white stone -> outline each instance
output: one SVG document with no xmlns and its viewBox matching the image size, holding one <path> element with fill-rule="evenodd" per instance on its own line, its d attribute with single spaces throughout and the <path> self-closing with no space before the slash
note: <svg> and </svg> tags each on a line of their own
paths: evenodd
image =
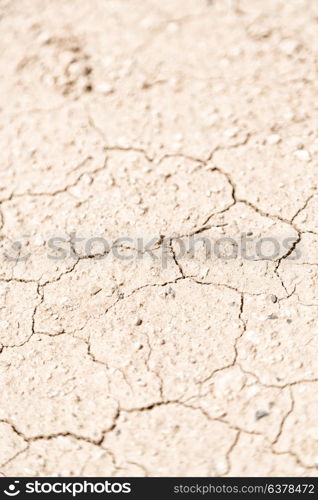
<svg viewBox="0 0 318 500">
<path fill-rule="evenodd" d="M 107 83 L 102 83 L 98 85 L 97 84 L 96 90 L 101 93 L 105 95 L 109 94 L 113 92 L 114 92 L 114 88 L 111 84 Z"/>
<path fill-rule="evenodd" d="M 311 156 L 310 156 L 309 152 L 303 149 L 299 149 L 294 152 L 294 156 L 299 160 L 303 161 L 308 162 L 311 160 Z"/>
<path fill-rule="evenodd" d="M 269 136 L 268 135 L 267 142 L 270 145 L 275 145 L 281 142 L 281 137 L 277 134 L 273 134 Z"/>
<path fill-rule="evenodd" d="M 296 51 L 299 47 L 299 43 L 297 40 L 287 39 L 281 42 L 279 46 L 280 46 L 281 51 L 287 55 L 291 55 L 296 52 Z"/>
<path fill-rule="evenodd" d="M 238 127 L 233 127 L 229 129 L 224 132 L 224 136 L 229 138 L 233 138 L 237 135 L 239 131 Z"/>
</svg>

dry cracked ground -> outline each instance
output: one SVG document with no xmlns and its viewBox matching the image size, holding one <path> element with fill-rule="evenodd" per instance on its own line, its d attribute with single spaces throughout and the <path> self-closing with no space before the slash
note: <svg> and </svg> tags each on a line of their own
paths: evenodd
<svg viewBox="0 0 318 500">
<path fill-rule="evenodd" d="M 1 57 L 0 136 L 1 151 L 0 184 L 1 234 L 0 305 L 0 395 L 1 475 L 11 476 L 316 476 L 318 465 L 318 370 L 317 361 L 318 327 L 318 215 L 318 92 L 318 3 L 312 0 L 209 0 L 58 0 L 22 0 L 0 0 Z M 211 252 L 206 252 L 210 241 L 218 242 Z M 195 249 L 186 246 L 195 237 Z"/>
</svg>

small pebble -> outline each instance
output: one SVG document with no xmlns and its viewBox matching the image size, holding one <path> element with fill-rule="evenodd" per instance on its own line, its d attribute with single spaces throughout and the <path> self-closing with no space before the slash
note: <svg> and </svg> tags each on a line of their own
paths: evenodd
<svg viewBox="0 0 318 500">
<path fill-rule="evenodd" d="M 91 176 L 87 174 L 84 174 L 82 178 L 82 180 L 86 185 L 90 185 L 91 184 L 93 180 Z"/>
<path fill-rule="evenodd" d="M 273 314 L 269 314 L 271 315 L 267 316 L 267 319 L 278 319 L 278 316 Z"/>
<path fill-rule="evenodd" d="M 136 326 L 140 326 L 142 323 L 142 319 L 138 318 L 135 323 Z"/>
<path fill-rule="evenodd" d="M 79 62 L 75 61 L 70 64 L 69 64 L 68 68 L 68 72 L 72 75 L 80 75 L 82 72 L 82 66 Z"/>
<path fill-rule="evenodd" d="M 170 33 L 176 33 L 178 31 L 179 27 L 177 23 L 175 22 L 170 22 L 167 27 L 167 31 Z"/>
<path fill-rule="evenodd" d="M 39 235 L 37 235 L 34 240 L 35 245 L 38 246 L 42 246 L 44 243 L 44 239 Z"/>
<path fill-rule="evenodd" d="M 236 137 L 239 131 L 238 127 L 233 127 L 229 129 L 228 129 L 224 132 L 224 136 L 228 138 L 232 138 Z"/>
<path fill-rule="evenodd" d="M 148 212 L 149 208 L 146 206 L 139 206 L 139 210 L 141 214 L 144 214 Z"/>
<path fill-rule="evenodd" d="M 263 410 L 257 410 L 255 414 L 255 419 L 258 420 L 262 419 L 264 417 L 268 416 L 269 414 L 267 411 Z"/>
<path fill-rule="evenodd" d="M 177 133 L 176 135 L 175 133 L 175 138 L 176 142 L 182 142 L 184 138 L 182 133 Z"/>
<path fill-rule="evenodd" d="M 303 363 L 301 361 L 297 361 L 293 364 L 294 368 L 299 369 L 303 367 Z"/>
<path fill-rule="evenodd" d="M 292 136 L 286 141 L 286 145 L 290 151 L 293 151 L 300 150 L 304 149 L 304 145 L 301 137 L 297 136 Z M 295 118 L 294 117 L 289 119 L 286 116 L 286 119 L 290 120 L 290 121 Z"/>
<path fill-rule="evenodd" d="M 106 95 L 110 94 L 114 92 L 114 89 L 112 85 L 107 83 L 102 83 L 97 86 L 97 91 L 105 95 Z"/>
<path fill-rule="evenodd" d="M 277 296 L 275 295 L 271 295 L 271 301 L 274 303 L 276 303 L 278 300 Z"/>
<path fill-rule="evenodd" d="M 170 286 L 169 288 L 167 294 L 174 298 L 175 296 L 175 292 Z"/>
<path fill-rule="evenodd" d="M 298 50 L 300 46 L 298 41 L 296 40 L 290 39 L 286 39 L 282 41 L 279 46 L 282 52 L 289 56 L 290 56 L 296 52 Z"/>
<path fill-rule="evenodd" d="M 278 134 L 274 134 L 267 137 L 267 143 L 270 145 L 275 145 L 281 142 L 281 138 Z"/>
<path fill-rule="evenodd" d="M 303 149 L 299 149 L 294 152 L 294 156 L 299 160 L 308 162 L 311 160 L 311 156 L 310 156 L 309 152 Z"/>
</svg>

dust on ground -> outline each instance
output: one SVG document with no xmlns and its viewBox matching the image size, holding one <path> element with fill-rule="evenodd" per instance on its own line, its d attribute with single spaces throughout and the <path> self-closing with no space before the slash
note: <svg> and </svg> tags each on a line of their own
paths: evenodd
<svg viewBox="0 0 318 500">
<path fill-rule="evenodd" d="M 317 36 L 318 4 L 310 0 L 251 0 L 223 1 L 183 0 L 138 0 L 50 1 L 2 0 L 0 4 L 1 48 L 1 139 L 0 199 L 1 221 L 0 394 L 1 474 L 13 476 L 81 475 L 86 476 L 316 476 L 318 464 L 317 266 L 318 208 Z M 226 259 L 206 252 L 207 241 L 221 241 L 232 246 Z M 248 252 L 265 237 L 263 252 L 247 254 L 232 241 L 245 234 Z M 186 248 L 190 235 L 196 236 L 194 256 Z M 58 245 L 47 245 L 51 238 L 61 238 Z M 143 250 L 137 247 L 138 238 L 143 238 Z"/>
</svg>

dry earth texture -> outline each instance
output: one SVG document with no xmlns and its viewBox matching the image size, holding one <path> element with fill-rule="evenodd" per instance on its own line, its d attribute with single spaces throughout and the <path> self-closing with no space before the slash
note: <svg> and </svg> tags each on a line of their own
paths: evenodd
<svg viewBox="0 0 318 500">
<path fill-rule="evenodd" d="M 311 0 L 160 0 L 0 0 L 1 91 L 0 112 L 1 133 L 0 208 L 1 212 L 0 327 L 0 394 L 1 474 L 22 476 L 71 475 L 108 476 L 316 476 L 318 463 L 317 271 L 318 209 L 318 2 Z M 266 237 L 261 254 L 246 256 L 232 244 L 243 234 L 248 236 L 247 250 Z M 221 240 L 228 255 L 206 255 L 207 241 Z M 183 251 L 190 235 L 196 235 L 195 252 Z M 89 253 L 82 245 L 89 240 Z"/>
</svg>

